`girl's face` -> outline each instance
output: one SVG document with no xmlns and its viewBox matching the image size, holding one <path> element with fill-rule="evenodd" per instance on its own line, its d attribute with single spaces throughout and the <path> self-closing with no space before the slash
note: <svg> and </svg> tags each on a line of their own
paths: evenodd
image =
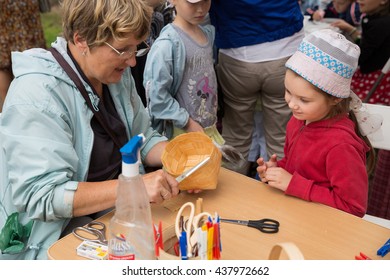
<svg viewBox="0 0 390 280">
<path fill-rule="evenodd" d="M 335 9 L 337 13 L 344 13 L 347 9 L 349 5 L 354 1 L 352 0 L 333 0 L 333 6 Z"/>
<path fill-rule="evenodd" d="M 303 120 L 307 124 L 327 118 L 328 115 L 332 107 L 340 101 L 340 99 L 336 99 L 330 98 L 320 92 L 317 88 L 300 76 L 288 68 L 285 78 L 285 99 L 289 106 L 295 118 L 299 120 Z"/>
<path fill-rule="evenodd" d="M 384 7 L 388 2 L 390 0 L 357 0 L 360 6 L 360 11 L 363 13 L 369 14 L 374 14 L 377 12 L 378 12 L 383 9 L 383 5 Z"/>
<path fill-rule="evenodd" d="M 209 11 L 211 4 L 211 0 L 202 0 L 196 3 L 191 3 L 186 0 L 171 0 L 172 4 L 175 6 L 176 12 L 177 17 L 178 17 L 187 22 L 191 24 L 196 25 L 201 24 L 204 20 L 206 16 Z"/>
</svg>

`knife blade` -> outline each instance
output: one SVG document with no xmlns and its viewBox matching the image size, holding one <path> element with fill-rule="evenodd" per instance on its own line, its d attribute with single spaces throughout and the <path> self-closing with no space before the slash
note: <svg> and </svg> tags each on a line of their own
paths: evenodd
<svg viewBox="0 0 390 280">
<path fill-rule="evenodd" d="M 177 177 L 176 178 L 177 182 L 179 182 L 179 183 L 192 174 L 197 170 L 207 163 L 210 159 L 210 157 L 207 157 L 199 163 L 193 167 L 187 170 Z"/>
</svg>

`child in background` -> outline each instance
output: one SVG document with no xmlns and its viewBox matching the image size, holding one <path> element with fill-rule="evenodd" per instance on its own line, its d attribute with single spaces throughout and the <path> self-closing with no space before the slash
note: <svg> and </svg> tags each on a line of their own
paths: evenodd
<svg viewBox="0 0 390 280">
<path fill-rule="evenodd" d="M 329 15 L 324 17 L 335 18 L 340 19 L 331 23 L 331 26 L 339 28 L 343 33 L 346 37 L 352 41 L 354 41 L 352 36 L 357 32 L 360 27 L 361 20 L 363 15 L 360 9 L 359 3 L 355 0 L 333 0 L 331 5 L 327 8 L 328 12 L 326 13 Z"/>
<path fill-rule="evenodd" d="M 327 18 L 340 19 L 331 24 L 332 26 L 337 27 L 344 32 L 344 35 L 348 35 L 351 30 L 350 29 L 359 26 L 362 15 L 359 8 L 359 4 L 354 0 L 333 0 L 328 2 L 323 10 L 320 14 L 323 16 L 314 16 L 319 13 L 320 9 L 316 10 L 318 8 L 312 8 L 312 19 L 316 21 L 320 21 Z M 308 11 L 304 14 L 310 14 Z M 348 26 L 352 26 L 351 28 Z"/>
<path fill-rule="evenodd" d="M 161 31 L 164 26 L 173 21 L 173 8 L 168 0 L 144 0 L 153 10 L 151 26 L 149 35 L 145 42 L 140 45 L 139 48 L 140 49 L 146 48 L 152 46 L 154 42 L 160 34 Z M 145 107 L 147 106 L 147 102 L 145 93 L 145 89 L 143 85 L 143 76 L 147 55 L 136 57 L 136 66 L 132 67 L 131 70 L 133 78 L 134 78 L 137 91 Z"/>
<path fill-rule="evenodd" d="M 148 55 L 144 75 L 144 85 L 149 98 L 148 108 L 152 121 L 152 126 L 161 133 L 165 134 L 169 138 L 185 132 L 203 131 L 219 144 L 224 143 L 216 127 L 217 117 L 217 81 L 214 69 L 213 46 L 215 31 L 214 26 L 202 24 L 210 8 L 211 0 L 170 0 L 176 11 L 176 15 L 172 24 L 168 24 L 154 43 Z"/>
<path fill-rule="evenodd" d="M 285 98 L 293 114 L 287 126 L 286 141 L 284 149 L 285 157 L 278 161 L 275 154 L 266 163 L 262 157 L 257 160 L 259 166 L 257 170 L 262 181 L 285 192 L 285 194 L 295 196 L 308 201 L 318 202 L 361 217 L 367 212 L 368 178 L 366 167 L 366 153 L 369 159 L 373 159 L 373 151 L 366 135 L 374 130 L 360 125 L 363 119 L 359 110 L 361 106 L 361 101 L 350 89 L 351 78 L 356 69 L 360 52 L 359 47 L 348 40 L 342 35 L 329 29 L 324 29 L 312 33 L 303 40 L 297 51 L 286 63 L 287 70 L 285 81 Z M 368 167 L 372 166 L 373 162 L 369 161 Z"/>
<path fill-rule="evenodd" d="M 362 20 L 362 30 L 361 35 L 357 29 L 353 35 L 356 40 L 361 36 L 359 43 L 361 50 L 361 54 L 359 58 L 358 68 L 353 77 L 351 87 L 362 100 L 366 99 L 367 95 L 380 74 L 382 69 L 390 57 L 390 0 L 359 0 L 361 10 L 365 15 Z M 390 72 L 385 76 L 368 101 L 370 103 L 386 105 L 390 106 Z"/>
<path fill-rule="evenodd" d="M 173 22 L 174 16 L 174 9 L 168 0 L 145 0 L 153 9 L 152 21 L 151 26 L 151 30 L 148 38 L 146 41 L 151 47 L 154 42 L 158 37 L 162 31 L 163 27 L 169 23 Z"/>
<path fill-rule="evenodd" d="M 310 15 L 311 19 L 317 21 L 319 21 L 323 19 L 325 14 L 325 10 L 327 6 L 331 1 L 332 0 L 301 0 L 303 1 L 298 1 L 300 2 L 301 10 L 304 15 Z"/>
</svg>

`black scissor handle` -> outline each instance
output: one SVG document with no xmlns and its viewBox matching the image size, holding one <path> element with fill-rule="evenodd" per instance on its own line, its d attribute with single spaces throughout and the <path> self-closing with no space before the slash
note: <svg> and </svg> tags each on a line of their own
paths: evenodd
<svg viewBox="0 0 390 280">
<path fill-rule="evenodd" d="M 249 220 L 248 223 L 248 227 L 252 227 L 257 229 L 264 233 L 277 233 L 279 230 L 280 223 L 278 221 L 271 219 L 265 218 L 267 219 L 255 220 Z"/>
</svg>

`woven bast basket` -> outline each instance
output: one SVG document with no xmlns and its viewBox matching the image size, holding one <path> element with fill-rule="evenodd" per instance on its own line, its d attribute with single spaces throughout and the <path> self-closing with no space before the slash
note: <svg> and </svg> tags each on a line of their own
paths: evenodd
<svg viewBox="0 0 390 280">
<path fill-rule="evenodd" d="M 217 186 L 218 176 L 221 164 L 222 156 L 220 151 L 213 143 L 211 139 L 206 134 L 199 132 L 191 132 L 179 135 L 170 141 L 163 152 L 161 159 L 165 170 L 170 174 L 175 177 L 179 176 L 184 172 L 199 163 L 208 156 L 210 156 L 210 160 L 203 166 L 181 182 L 178 187 L 182 190 L 201 189 L 215 189 Z"/>
</svg>

